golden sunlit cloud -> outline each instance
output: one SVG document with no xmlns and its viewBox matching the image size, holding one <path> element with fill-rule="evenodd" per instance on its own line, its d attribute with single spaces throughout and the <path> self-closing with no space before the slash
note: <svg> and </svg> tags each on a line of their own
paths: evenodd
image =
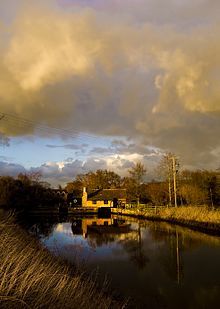
<svg viewBox="0 0 220 309">
<path fill-rule="evenodd" d="M 218 146 L 220 103 L 219 81 L 220 77 L 220 47 L 219 40 L 220 30 L 219 23 L 213 22 L 185 30 L 169 25 L 157 25 L 146 22 L 138 23 L 126 17 L 111 16 L 106 13 L 86 8 L 69 12 L 58 10 L 50 10 L 42 5 L 35 5 L 31 9 L 29 5 L 24 7 L 10 26 L 10 32 L 5 25 L 0 30 L 1 45 L 0 50 L 0 112 L 14 113 L 48 125 L 55 125 L 61 128 L 65 126 L 97 134 L 129 135 L 133 137 L 142 136 L 144 143 L 181 153 L 187 161 L 193 163 L 190 154 L 190 150 L 200 153 L 201 159 L 205 162 Z M 34 124 L 29 127 L 13 126 L 8 121 L 1 121 L 0 132 L 10 135 L 25 135 L 34 131 Z"/>
</svg>

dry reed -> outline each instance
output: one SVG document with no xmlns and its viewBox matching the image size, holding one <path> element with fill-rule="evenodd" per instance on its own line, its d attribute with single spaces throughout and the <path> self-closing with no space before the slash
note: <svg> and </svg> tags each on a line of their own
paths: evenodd
<svg viewBox="0 0 220 309">
<path fill-rule="evenodd" d="M 208 207 L 203 207 L 187 206 L 185 207 L 171 207 L 162 209 L 160 208 L 157 213 L 158 216 L 164 219 L 171 219 L 181 221 L 188 221 L 200 223 L 213 224 L 220 224 L 220 210 L 213 210 Z"/>
<path fill-rule="evenodd" d="M 51 255 L 47 250 L 42 248 L 39 243 L 14 223 L 12 219 L 0 220 L 0 308 L 54 308 L 85 308 L 122 308 L 123 305 L 113 300 L 106 292 L 106 286 L 98 289 L 96 283 L 93 282 L 92 278 L 86 277 L 79 271 L 74 270 L 69 266 Z"/>
<path fill-rule="evenodd" d="M 186 226 L 206 232 L 220 235 L 220 209 L 212 209 L 206 206 L 189 206 L 171 207 L 167 207 L 163 206 L 165 207 L 161 207 L 149 208 L 147 207 L 140 210 L 120 210 L 120 214 L 122 214 L 146 219 L 164 221 L 168 222 L 182 225 Z"/>
<path fill-rule="evenodd" d="M 220 234 L 220 210 L 213 210 L 208 207 L 204 206 L 197 207 L 193 206 L 184 206 L 178 207 L 160 208 L 153 214 L 146 212 L 144 214 L 145 217 L 149 219 L 160 220 L 169 222 L 183 225 L 191 228 L 196 229 L 209 233 Z"/>
</svg>

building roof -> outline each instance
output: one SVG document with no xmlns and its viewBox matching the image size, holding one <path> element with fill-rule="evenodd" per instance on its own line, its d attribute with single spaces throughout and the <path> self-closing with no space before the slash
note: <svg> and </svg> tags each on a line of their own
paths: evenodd
<svg viewBox="0 0 220 309">
<path fill-rule="evenodd" d="M 127 195 L 126 193 L 126 189 L 101 189 L 88 193 L 88 200 L 97 200 L 95 201 L 102 200 L 113 200 L 114 198 L 119 199 L 126 199 Z"/>
</svg>

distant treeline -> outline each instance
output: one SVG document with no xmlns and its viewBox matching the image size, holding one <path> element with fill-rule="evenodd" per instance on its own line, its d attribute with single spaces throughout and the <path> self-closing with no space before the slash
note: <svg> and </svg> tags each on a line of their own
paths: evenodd
<svg viewBox="0 0 220 309">
<path fill-rule="evenodd" d="M 17 178 L 15 178 L 8 176 L 0 176 L 0 207 L 6 209 L 14 209 L 20 211 L 34 208 L 40 205 L 45 205 L 49 206 L 54 204 L 59 203 L 59 197 L 55 194 L 54 190 L 51 189 L 47 183 L 40 182 L 39 178 L 39 174 L 32 174 L 28 175 L 24 174 L 19 174 Z"/>
<path fill-rule="evenodd" d="M 165 173 L 162 174 L 160 168 L 160 175 L 158 174 L 159 181 L 144 182 L 143 180 L 146 170 L 140 162 L 130 170 L 130 177 L 121 177 L 116 173 L 105 170 L 100 170 L 77 176 L 76 179 L 66 185 L 65 190 L 78 196 L 82 192 L 82 188 L 86 187 L 88 190 L 102 188 L 125 188 L 127 191 L 127 200 L 130 202 L 157 205 L 165 205 L 174 204 L 173 180 L 172 177 Z M 184 170 L 176 174 L 177 198 L 178 205 L 205 205 L 216 206 L 220 205 L 220 172 L 218 171 L 197 170 L 193 171 L 188 170 Z"/>
<path fill-rule="evenodd" d="M 73 181 L 68 183 L 63 189 L 70 193 L 72 197 L 77 197 L 82 196 L 82 190 L 85 186 L 87 190 L 115 188 L 125 188 L 127 191 L 127 202 L 136 204 L 165 205 L 174 205 L 174 185 L 172 176 L 173 170 L 163 168 L 159 168 L 160 172 L 158 175 L 158 181 L 144 182 L 144 177 L 147 171 L 141 163 L 137 163 L 134 167 L 130 169 L 128 177 L 120 177 L 117 173 L 106 170 L 99 170 L 85 174 L 78 175 Z M 52 206 L 63 202 L 62 196 L 57 195 L 55 190 L 51 189 L 48 183 L 41 182 L 38 174 L 25 175 L 20 173 L 16 179 L 8 176 L 0 176 L 0 207 L 4 208 L 20 210 L 30 210 L 38 206 Z M 178 205 L 207 205 L 215 207 L 220 205 L 220 171 L 216 171 L 198 170 L 194 171 L 184 170 L 176 174 L 176 193 Z"/>
</svg>

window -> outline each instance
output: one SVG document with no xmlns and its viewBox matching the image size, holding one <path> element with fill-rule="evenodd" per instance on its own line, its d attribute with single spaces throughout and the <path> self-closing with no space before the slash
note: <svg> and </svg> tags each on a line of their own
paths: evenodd
<svg viewBox="0 0 220 309">
<path fill-rule="evenodd" d="M 97 202 L 98 201 L 94 200 L 93 199 L 92 204 L 97 204 Z"/>
<path fill-rule="evenodd" d="M 108 204 L 108 200 L 104 200 L 104 204 Z"/>
</svg>

